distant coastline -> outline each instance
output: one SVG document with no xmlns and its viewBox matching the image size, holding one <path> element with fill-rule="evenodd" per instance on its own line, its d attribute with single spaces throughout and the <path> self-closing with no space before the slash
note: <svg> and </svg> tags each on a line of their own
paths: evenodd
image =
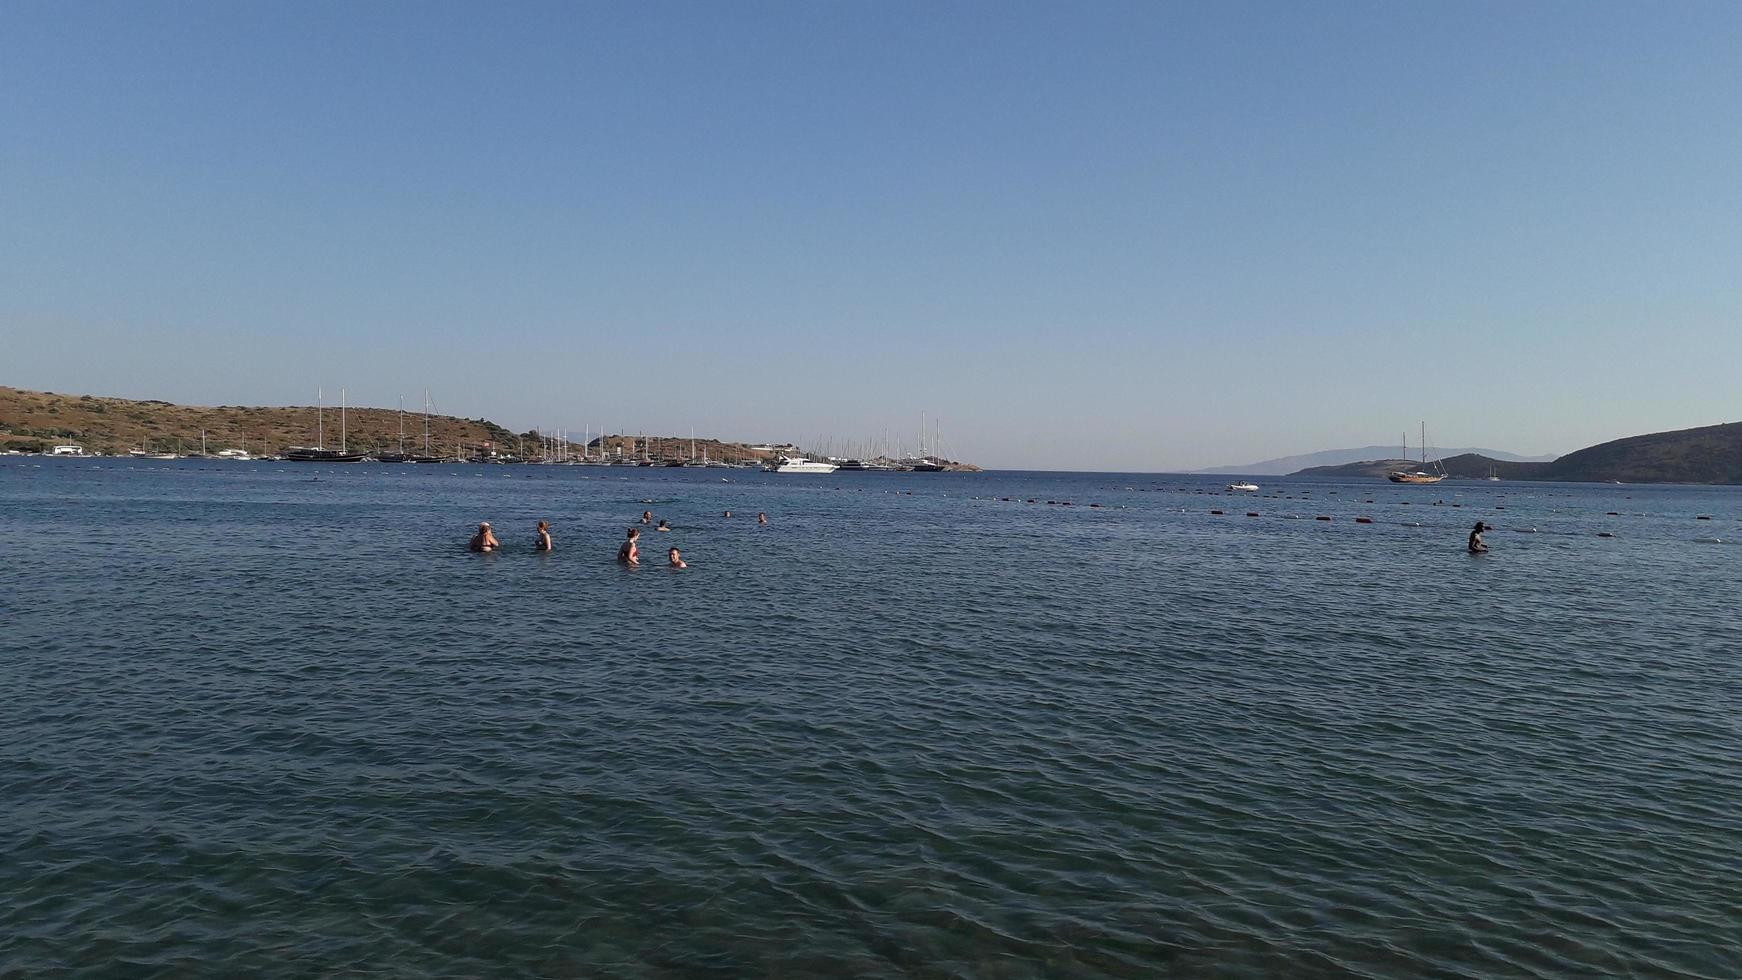
<svg viewBox="0 0 1742 980">
<path fill-rule="evenodd" d="M 1625 437 L 1582 449 L 1548 462 L 1513 462 L 1468 452 L 1432 461 L 1451 479 L 1485 479 L 1491 474 L 1502 480 L 1577 482 L 1662 483 L 1742 485 L 1742 422 Z M 1300 469 L 1289 475 L 1384 478 L 1389 471 L 1420 468 L 1420 460 L 1382 459 Z"/>
</svg>

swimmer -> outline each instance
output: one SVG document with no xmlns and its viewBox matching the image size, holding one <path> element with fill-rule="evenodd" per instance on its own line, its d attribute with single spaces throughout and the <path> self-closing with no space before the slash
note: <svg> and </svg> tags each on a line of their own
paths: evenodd
<svg viewBox="0 0 1742 980">
<path fill-rule="evenodd" d="M 1490 527 L 1479 521 L 1475 524 L 1468 541 L 1468 549 L 1470 553 L 1475 554 L 1486 553 L 1488 549 L 1481 536 L 1485 530 L 1490 530 Z"/>
<path fill-rule="evenodd" d="M 729 509 L 723 513 L 723 517 L 728 519 L 732 517 L 732 513 Z"/>
<path fill-rule="evenodd" d="M 647 524 L 651 524 L 653 519 L 651 511 L 644 511 L 639 522 L 645 525 Z"/>
<path fill-rule="evenodd" d="M 639 532 L 638 528 L 630 527 L 627 531 L 627 538 L 620 547 L 617 557 L 618 562 L 631 566 L 637 566 L 639 562 L 637 543 Z"/>
<path fill-rule="evenodd" d="M 501 546 L 494 536 L 489 522 L 481 522 L 477 532 L 468 543 L 469 550 L 480 553 L 486 553 L 496 550 Z"/>
<path fill-rule="evenodd" d="M 671 530 L 671 527 L 666 519 L 660 519 L 655 530 L 659 532 L 666 532 Z"/>
<path fill-rule="evenodd" d="M 548 522 L 540 520 L 537 526 L 534 550 L 538 552 L 551 552 L 554 547 L 553 541 L 550 535 Z"/>
<path fill-rule="evenodd" d="M 681 569 L 687 568 L 687 564 L 682 560 L 679 549 L 675 547 L 671 547 L 668 552 L 669 567 Z"/>
<path fill-rule="evenodd" d="M 769 522 L 765 512 L 758 512 L 758 525 L 767 525 Z"/>
</svg>

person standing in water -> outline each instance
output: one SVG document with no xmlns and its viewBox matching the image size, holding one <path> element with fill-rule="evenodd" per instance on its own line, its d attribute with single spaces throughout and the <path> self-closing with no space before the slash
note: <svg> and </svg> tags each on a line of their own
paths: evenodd
<svg viewBox="0 0 1742 980">
<path fill-rule="evenodd" d="M 679 548 L 673 547 L 668 550 L 668 557 L 669 567 L 678 569 L 687 568 L 687 564 L 682 560 Z"/>
<path fill-rule="evenodd" d="M 767 525 L 769 522 L 765 512 L 758 512 L 758 525 Z"/>
<path fill-rule="evenodd" d="M 617 557 L 618 562 L 630 566 L 637 566 L 639 562 L 637 543 L 639 529 L 631 526 L 627 531 L 627 537 L 620 547 Z"/>
<path fill-rule="evenodd" d="M 489 522 L 483 522 L 479 524 L 478 530 L 468 543 L 469 550 L 473 552 L 488 553 L 498 549 L 500 545 L 494 536 Z"/>
<path fill-rule="evenodd" d="M 537 526 L 534 550 L 538 552 L 549 552 L 553 550 L 554 544 L 550 534 L 548 522 L 540 520 Z"/>
<path fill-rule="evenodd" d="M 1469 536 L 1468 543 L 1468 551 L 1473 554 L 1487 553 L 1488 548 L 1482 539 L 1482 533 L 1490 528 L 1478 520 Z"/>
</svg>

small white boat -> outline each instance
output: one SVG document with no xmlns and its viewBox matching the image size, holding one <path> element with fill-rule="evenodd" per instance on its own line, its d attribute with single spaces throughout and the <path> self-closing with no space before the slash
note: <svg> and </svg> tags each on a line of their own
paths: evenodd
<svg viewBox="0 0 1742 980">
<path fill-rule="evenodd" d="M 84 457 L 88 455 L 81 444 L 68 444 L 54 445 L 49 455 L 57 456 Z"/>
<path fill-rule="evenodd" d="M 799 457 L 788 457 L 782 456 L 778 464 L 771 468 L 772 472 L 781 473 L 793 473 L 826 474 L 835 472 L 838 468 L 835 464 L 811 460 Z"/>
<path fill-rule="evenodd" d="M 250 460 L 254 458 L 249 452 L 243 449 L 238 449 L 232 448 L 221 450 L 215 454 L 216 458 L 228 460 Z"/>
<path fill-rule="evenodd" d="M 1248 492 L 1255 492 L 1259 490 L 1258 485 L 1248 482 L 1240 482 L 1227 485 L 1225 489 L 1229 491 Z"/>
</svg>

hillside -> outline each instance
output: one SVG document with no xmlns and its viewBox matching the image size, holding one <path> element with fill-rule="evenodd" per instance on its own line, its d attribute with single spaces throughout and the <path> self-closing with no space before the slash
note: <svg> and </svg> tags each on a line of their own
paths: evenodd
<svg viewBox="0 0 1742 980">
<path fill-rule="evenodd" d="M 1570 453 L 1551 462 L 1515 462 L 1493 459 L 1480 454 L 1460 454 L 1437 461 L 1450 478 L 1482 479 L 1491 472 L 1505 480 L 1543 480 L 1583 482 L 1742 484 L 1742 423 L 1731 423 L 1635 436 L 1615 440 Z M 1383 477 L 1394 469 L 1417 469 L 1419 463 L 1396 458 L 1307 468 L 1293 475 Z"/>
<path fill-rule="evenodd" d="M 137 400 L 31 391 L 0 386 L 0 450 L 42 451 L 59 442 L 76 442 L 93 454 L 119 455 L 135 449 L 198 453 L 204 429 L 207 452 L 242 448 L 255 454 L 276 453 L 294 446 L 314 446 L 320 438 L 316 406 L 259 407 L 179 405 L 157 400 Z M 503 454 L 540 455 L 541 436 L 536 430 L 517 434 L 492 421 L 431 414 L 428 419 L 430 455 L 471 456 L 490 449 Z M 585 450 L 626 458 L 689 458 L 692 443 L 697 458 L 728 462 L 768 460 L 775 453 L 715 439 L 621 434 L 590 438 Z M 387 452 L 399 449 L 402 417 L 398 409 L 346 408 L 342 436 L 339 410 L 330 404 L 325 411 L 324 446 L 338 449 L 342 437 L 352 452 Z M 423 450 L 425 417 L 409 410 L 403 416 L 405 450 L 416 454 Z M 579 457 L 584 447 L 577 439 L 568 443 L 567 454 Z M 951 463 L 951 470 L 974 471 L 972 464 Z"/>
<path fill-rule="evenodd" d="M 1349 464 L 1369 465 L 1384 462 L 1393 462 L 1401 466 L 1403 456 L 1419 456 L 1419 447 L 1407 450 L 1400 445 L 1328 450 L 1312 453 L 1282 457 L 1248 464 L 1222 466 L 1192 471 L 1203 474 L 1264 475 L 1285 475 L 1300 472 L 1307 468 L 1325 467 Z M 1449 449 L 1428 447 L 1429 459 L 1472 454 L 1491 459 L 1515 462 L 1546 462 L 1556 458 L 1552 456 L 1531 457 L 1492 449 L 1468 448 Z"/>
<path fill-rule="evenodd" d="M 39 449 L 65 440 L 80 443 L 90 453 L 119 454 L 146 446 L 156 450 L 199 452 L 203 429 L 209 453 L 234 447 L 256 453 L 281 451 L 292 446 L 314 446 L 321 438 L 316 406 L 259 407 L 179 405 L 157 400 L 140 401 L 87 395 L 69 395 L 0 387 L 0 448 Z M 471 455 L 483 448 L 537 455 L 540 436 L 535 430 L 517 434 L 492 421 L 431 414 L 428 419 L 430 454 L 442 456 Z M 351 451 L 393 451 L 400 445 L 401 415 L 397 409 L 348 407 L 344 414 L 342 434 L 338 407 L 328 405 L 325 412 L 325 446 L 337 449 L 342 437 Z M 696 439 L 697 455 L 706 450 L 711 459 L 737 460 L 767 455 L 714 440 Z M 591 452 L 597 454 L 602 440 L 608 452 L 633 458 L 640 455 L 640 437 L 617 435 L 590 439 Z M 406 451 L 421 452 L 423 445 L 424 415 L 408 411 L 403 416 Z M 688 455 L 689 438 L 646 439 L 655 455 L 668 448 L 673 456 Z M 583 447 L 575 439 L 568 452 L 578 455 Z"/>
<path fill-rule="evenodd" d="M 199 451 L 203 428 L 210 453 L 229 448 L 276 452 L 292 446 L 315 445 L 318 439 L 316 406 L 260 407 L 178 405 L 156 400 L 141 401 L 85 395 L 68 395 L 0 387 L 0 448 L 33 449 L 45 444 L 68 440 L 82 444 L 92 453 L 119 453 L 148 444 L 153 449 Z M 429 420 L 432 453 L 452 455 L 458 447 L 474 447 L 489 441 L 512 448 L 516 434 L 487 420 L 432 415 Z M 393 449 L 399 443 L 400 415 L 395 409 L 348 408 L 345 413 L 346 442 L 352 450 Z M 423 415 L 407 412 L 404 418 L 408 451 L 422 445 Z M 339 412 L 335 406 L 326 407 L 325 442 L 331 448 L 338 447 L 341 437 Z"/>
</svg>

